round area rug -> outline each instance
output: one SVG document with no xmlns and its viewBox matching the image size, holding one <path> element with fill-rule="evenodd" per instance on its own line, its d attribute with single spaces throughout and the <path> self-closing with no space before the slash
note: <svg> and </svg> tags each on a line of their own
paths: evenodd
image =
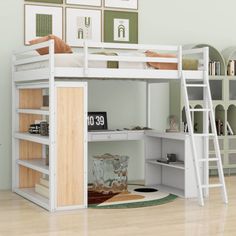
<svg viewBox="0 0 236 236">
<path fill-rule="evenodd" d="M 160 191 L 158 189 L 154 188 L 146 188 L 143 186 L 132 185 L 128 185 L 128 193 L 106 194 L 98 193 L 93 191 L 89 191 L 88 194 L 88 207 L 90 208 L 107 209 L 116 209 L 133 208 L 146 207 L 164 204 L 174 201 L 177 197 L 176 195 L 175 195 Z"/>
</svg>

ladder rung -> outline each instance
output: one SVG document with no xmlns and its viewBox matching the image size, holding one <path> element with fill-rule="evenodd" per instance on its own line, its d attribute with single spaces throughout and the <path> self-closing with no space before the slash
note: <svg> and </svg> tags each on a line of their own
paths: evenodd
<svg viewBox="0 0 236 236">
<path fill-rule="evenodd" d="M 201 137 L 214 137 L 215 135 L 211 133 L 205 134 L 207 133 L 194 133 L 194 136 Z"/>
<path fill-rule="evenodd" d="M 212 184 L 208 185 L 202 185 L 202 188 L 212 188 L 223 187 L 223 184 Z"/>
<path fill-rule="evenodd" d="M 203 159 L 199 159 L 199 162 L 206 162 L 215 161 L 219 161 L 219 159 L 217 158 L 207 158 Z"/>
<path fill-rule="evenodd" d="M 210 112 L 210 109 L 202 108 L 204 109 L 196 108 L 198 109 L 194 108 L 193 109 L 189 109 L 190 112 Z"/>
<path fill-rule="evenodd" d="M 207 85 L 205 84 L 186 84 L 186 87 L 207 87 Z"/>
</svg>

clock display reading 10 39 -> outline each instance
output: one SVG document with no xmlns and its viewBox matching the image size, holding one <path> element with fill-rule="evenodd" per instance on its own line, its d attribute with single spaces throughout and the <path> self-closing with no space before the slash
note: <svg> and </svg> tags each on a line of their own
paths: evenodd
<svg viewBox="0 0 236 236">
<path fill-rule="evenodd" d="M 108 129 L 107 120 L 107 116 L 106 112 L 88 112 L 88 118 L 87 116 L 88 122 L 88 129 L 89 131 L 94 130 L 106 130 Z"/>
</svg>

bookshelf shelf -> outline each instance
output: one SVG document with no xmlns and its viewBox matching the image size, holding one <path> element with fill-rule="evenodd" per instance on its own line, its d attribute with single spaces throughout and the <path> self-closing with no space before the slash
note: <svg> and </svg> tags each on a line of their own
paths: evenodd
<svg viewBox="0 0 236 236">
<path fill-rule="evenodd" d="M 27 141 L 34 142 L 46 145 L 49 145 L 49 137 L 36 134 L 31 134 L 24 132 L 16 132 L 15 134 L 15 138 Z"/>
<path fill-rule="evenodd" d="M 36 193 L 34 188 L 15 188 L 14 191 L 18 194 L 29 200 L 42 207 L 48 210 L 49 210 L 49 199 L 48 199 L 37 193 Z"/>
<path fill-rule="evenodd" d="M 28 160 L 19 160 L 15 161 L 20 165 L 34 170 L 44 174 L 50 175 L 49 170 L 49 166 L 46 165 L 46 160 L 44 159 L 32 159 Z"/>
<path fill-rule="evenodd" d="M 48 110 L 36 109 L 17 109 L 17 113 L 26 114 L 42 115 L 49 116 L 49 112 Z"/>
</svg>

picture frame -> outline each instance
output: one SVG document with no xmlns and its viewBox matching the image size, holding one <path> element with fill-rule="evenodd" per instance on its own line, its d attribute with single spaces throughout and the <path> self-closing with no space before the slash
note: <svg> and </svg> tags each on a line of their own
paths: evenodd
<svg viewBox="0 0 236 236">
<path fill-rule="evenodd" d="M 138 0 L 104 0 L 104 6 L 107 8 L 114 8 L 129 9 L 138 10 Z"/>
<path fill-rule="evenodd" d="M 37 2 L 42 3 L 46 3 L 59 4 L 63 4 L 63 0 L 24 0 L 27 2 L 32 2 L 36 3 Z"/>
<path fill-rule="evenodd" d="M 87 40 L 93 42 L 101 42 L 102 38 L 102 11 L 100 10 L 94 9 L 66 8 L 66 43 L 73 47 L 82 47 L 83 45 L 84 40 Z"/>
<path fill-rule="evenodd" d="M 28 45 L 30 40 L 38 38 L 52 34 L 62 39 L 63 37 L 63 7 L 49 6 L 29 5 L 25 5 L 25 37 L 24 42 L 25 40 L 25 45 Z"/>
<path fill-rule="evenodd" d="M 138 12 L 116 11 L 105 10 L 104 13 L 104 42 L 113 43 L 123 43 L 138 44 Z"/>
<path fill-rule="evenodd" d="M 88 0 L 90 1 L 86 0 L 66 0 L 66 4 L 77 5 L 89 6 L 100 7 L 102 6 L 102 0 Z"/>
</svg>

